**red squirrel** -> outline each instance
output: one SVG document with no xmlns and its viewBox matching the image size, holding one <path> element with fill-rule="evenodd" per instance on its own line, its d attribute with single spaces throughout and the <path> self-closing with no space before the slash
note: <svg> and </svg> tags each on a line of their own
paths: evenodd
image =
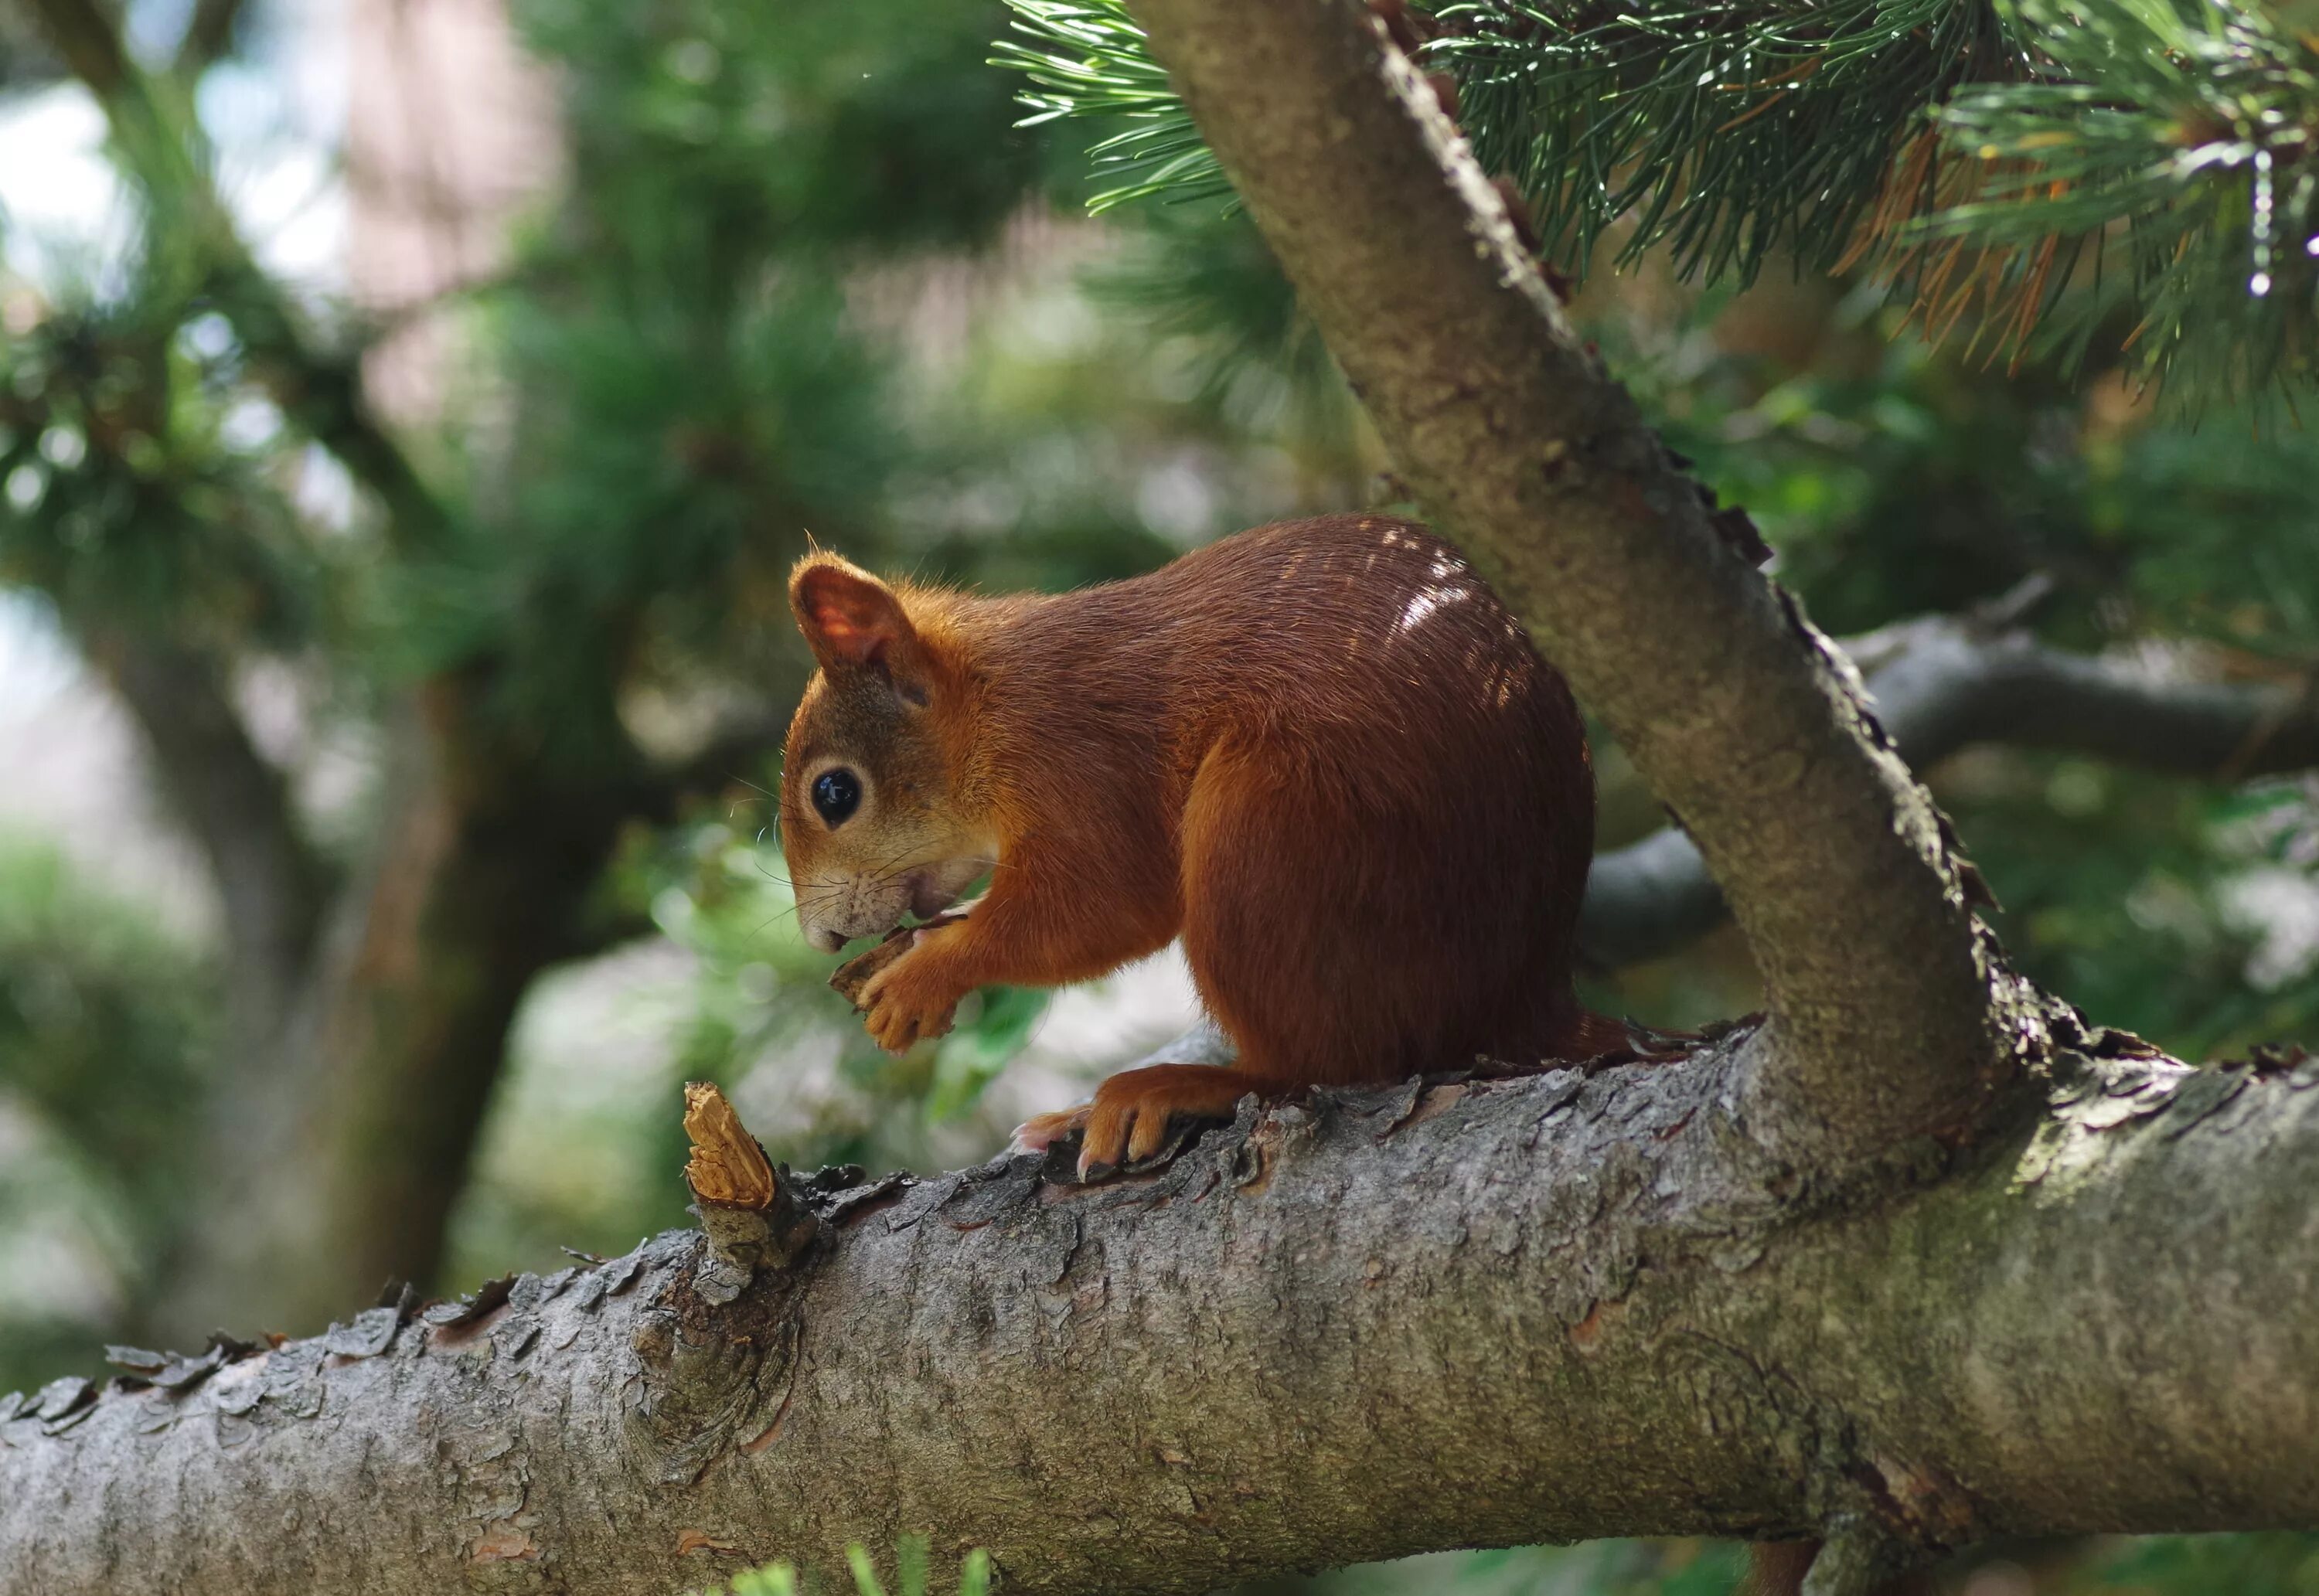
<svg viewBox="0 0 2319 1596">
<path fill-rule="evenodd" d="M 1565 682 L 1458 552 L 1420 525 L 1379 516 L 1333 516 L 1261 527 L 1199 549 L 1148 575 L 1061 594 L 992 597 L 880 580 L 830 554 L 808 555 L 792 573 L 791 606 L 817 663 L 786 740 L 780 825 L 804 933 L 824 951 L 943 910 L 986 872 L 991 883 L 965 915 L 927 928 L 858 995 L 869 1032 L 892 1051 L 946 1031 L 959 999 L 985 984 L 1050 986 L 1092 978 L 1180 939 L 1201 1001 L 1238 1050 L 1237 1066 L 1159 1065 L 1111 1076 L 1086 1107 L 1033 1121 L 1016 1134 L 1033 1150 L 1079 1128 L 1082 1179 L 1154 1155 L 1173 1116 L 1228 1117 L 1243 1094 L 1279 1096 L 1307 1086 L 1386 1082 L 1488 1057 L 1511 1061 L 1591 1056 L 1624 1041 L 1623 1028 L 1581 1007 L 1572 987 L 1576 923 L 1592 852 L 1595 796 L 1583 724 Z"/>
</svg>

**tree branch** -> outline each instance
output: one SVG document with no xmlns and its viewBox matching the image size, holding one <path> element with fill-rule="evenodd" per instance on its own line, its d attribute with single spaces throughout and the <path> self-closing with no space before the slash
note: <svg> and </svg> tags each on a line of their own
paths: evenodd
<svg viewBox="0 0 2319 1596">
<path fill-rule="evenodd" d="M 311 957 L 327 899 L 328 872 L 308 844 L 284 776 L 254 746 L 213 662 L 191 649 L 161 639 L 90 628 L 81 640 L 139 724 L 165 792 L 206 858 L 221 902 L 233 987 L 231 1035 L 251 1050 L 265 1045 L 284 1020 Z"/>
<path fill-rule="evenodd" d="M 2026 633 L 1990 634 L 1965 620 L 1934 617 L 1897 626 L 1847 645 L 1863 663 L 1880 661 L 1868 681 L 1877 718 L 1912 767 L 1925 771 L 1971 744 L 1991 744 L 2078 753 L 2142 769 L 2216 780 L 2232 780 L 2319 766 L 2319 695 L 2281 685 L 2201 681 L 2161 672 L 2134 662 L 2080 656 L 2045 647 Z M 1597 858 L 1590 879 L 1581 942 L 1593 963 L 1613 968 L 1667 955 L 1719 924 L 1728 911 L 1696 846 L 1675 828 Z"/>
<path fill-rule="evenodd" d="M 293 422 L 336 456 L 382 503 L 395 536 L 418 546 L 438 539 L 449 526 L 446 509 L 368 408 L 356 359 L 314 347 L 295 308 L 257 264 L 210 179 L 197 122 L 193 118 L 183 83 L 146 74 L 127 53 L 113 19 L 96 0 L 32 0 L 32 7 L 65 62 L 104 107 L 118 149 L 156 209 L 173 209 L 170 242 L 192 253 L 203 287 L 239 332 L 253 371 Z"/>
<path fill-rule="evenodd" d="M 1969 1124 L 2008 1066 L 1989 967 L 1929 800 L 1865 723 L 1847 667 L 1799 612 L 1718 534 L 1701 498 L 1582 342 L 1422 77 L 1352 0 L 1250 7 L 1231 0 L 1134 0 L 1136 17 L 1422 502 L 1498 586 L 1702 847 L 1755 950 L 1774 1015 L 1751 1127 L 1810 1162 L 1832 1163 L 1914 1133 Z"/>
<path fill-rule="evenodd" d="M 233 36 L 244 9 L 244 0 L 195 0 L 173 67 L 178 75 L 191 81 L 225 55 L 232 46 Z"/>
<path fill-rule="evenodd" d="M 1911 763 L 1927 767 L 1973 742 L 1993 742 L 2082 753 L 2146 769 L 2223 781 L 2319 765 L 2319 698 L 2310 688 L 2201 681 L 2133 662 L 2079 656 L 2045 647 L 2026 634 L 1985 635 L 1954 619 L 1936 618 L 1899 626 L 1854 645 L 1864 657 L 1889 656 L 1872 677 L 1877 715 Z"/>
<path fill-rule="evenodd" d="M 0 1557 L 52 1596 L 149 1588 L 206 1596 L 358 1589 L 392 1596 L 498 1583 L 584 1595 L 686 1590 L 777 1555 L 832 1565 L 844 1543 L 928 1530 L 941 1559 L 986 1546 L 1012 1591 L 1195 1593 L 1264 1573 L 1446 1547 L 1620 1535 L 1825 1533 L 1926 1548 L 2003 1534 L 2252 1528 L 2319 1518 L 2319 1256 L 2306 1202 L 2319 1162 L 2319 1071 L 2189 1070 L 2098 1032 L 2057 1057 L 2042 1117 L 1996 1138 L 1935 1187 L 1828 1205 L 1802 1195 L 1734 1119 L 1753 1052 L 1740 1037 L 1671 1063 L 1332 1096 L 1243 1115 L 1152 1177 L 1087 1188 L 1047 1184 L 1028 1158 L 926 1182 L 801 1187 L 819 1235 L 793 1267 L 757 1264 L 739 1289 L 688 1231 L 606 1267 L 496 1285 L 467 1310 L 372 1311 L 327 1336 L 176 1373 L 151 1359 L 148 1387 L 0 1400 Z"/>
</svg>

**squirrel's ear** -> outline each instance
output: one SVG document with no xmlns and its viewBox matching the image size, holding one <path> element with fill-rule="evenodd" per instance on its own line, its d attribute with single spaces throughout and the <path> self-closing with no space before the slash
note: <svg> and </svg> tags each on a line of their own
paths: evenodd
<svg viewBox="0 0 2319 1596">
<path fill-rule="evenodd" d="M 916 650 L 916 635 L 895 592 L 880 580 L 835 555 L 815 555 L 801 562 L 791 576 L 790 599 L 798 623 L 815 656 L 826 669 L 868 666 L 891 672 Z"/>
</svg>

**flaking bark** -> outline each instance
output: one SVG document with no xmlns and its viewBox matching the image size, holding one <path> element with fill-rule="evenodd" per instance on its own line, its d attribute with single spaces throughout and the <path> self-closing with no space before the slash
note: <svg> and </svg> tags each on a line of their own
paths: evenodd
<svg viewBox="0 0 2319 1596">
<path fill-rule="evenodd" d="M 0 1563 L 27 1596 L 488 1590 L 625 1593 L 686 1590 L 775 1555 L 830 1564 L 846 1541 L 927 1531 L 942 1559 L 982 1544 L 1016 1591 L 1195 1592 L 1265 1573 L 1446 1547 L 1621 1534 L 1781 1534 L 1859 1522 L 1906 1542 L 1946 1546 L 1998 1534 L 2243 1528 L 2319 1522 L 2319 1227 L 2306 1197 L 2319 1176 L 2319 1069 L 2191 1070 L 2100 1032 L 2066 1036 L 2013 1127 L 1950 1169 L 1929 1144 L 1836 1204 L 1749 1134 L 1744 1035 L 1676 1062 L 1324 1097 L 1243 1117 L 1156 1177 L 1089 1188 L 1054 1185 L 1026 1158 L 930 1181 L 802 1186 L 821 1234 L 791 1268 L 765 1269 L 725 1305 L 703 1298 L 701 1238 L 676 1231 L 613 1263 L 501 1283 L 478 1303 L 374 1308 L 322 1339 L 226 1357 L 195 1377 L 0 1402 Z"/>
</svg>

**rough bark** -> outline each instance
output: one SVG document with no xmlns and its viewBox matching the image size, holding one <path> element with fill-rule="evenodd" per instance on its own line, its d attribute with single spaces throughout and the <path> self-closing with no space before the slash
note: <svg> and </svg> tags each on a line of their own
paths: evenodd
<svg viewBox="0 0 2319 1596">
<path fill-rule="evenodd" d="M 1519 245 L 1502 203 L 1414 67 L 1385 40 L 1360 0 L 1244 6 L 1230 0 L 1134 0 L 1150 42 L 1420 499 L 1500 589 L 1701 847 L 1755 952 L 1772 1005 L 1761 1130 L 1832 1162 L 1930 1127 L 1969 1125 L 2005 1066 L 1995 986 L 1932 804 L 1867 721 L 1842 658 L 1719 532 L 1698 489 L 1677 472 L 1629 398 L 1577 338 L 1537 264 Z"/>
<path fill-rule="evenodd" d="M 1985 630 L 1966 619 L 1928 617 L 1846 643 L 1846 649 L 1864 670 L 1875 717 L 1913 769 L 1926 770 L 1969 745 L 1993 744 L 2081 753 L 2124 765 L 2198 779 L 2229 781 L 2319 766 L 2319 698 L 2307 686 L 2203 681 L 2139 661 L 2080 656 L 2044 646 L 2025 633 Z M 1679 829 L 1670 828 L 1594 861 L 1582 924 L 1583 945 L 1591 962 L 1610 969 L 1665 956 L 1718 926 L 1729 911 L 1696 846 Z"/>
<path fill-rule="evenodd" d="M 2245 1528 L 2319 1519 L 2319 1225 L 2305 1197 L 2319 1170 L 2319 1067 L 2192 1071 L 2098 1032 L 2035 1073 L 2013 1126 L 1944 1171 L 1930 1144 L 1872 1200 L 1817 1201 L 1750 1134 L 1741 1037 L 1678 1062 L 1330 1097 L 1241 1117 L 1157 1177 L 1084 1189 L 1047 1183 L 1028 1158 L 925 1183 L 808 1190 L 822 1218 L 809 1250 L 717 1305 L 699 1234 L 670 1233 L 625 1260 L 491 1292 L 472 1315 L 373 1311 L 330 1334 L 194 1373 L 145 1366 L 153 1388 L 50 1392 L 0 1428 L 0 1556 L 37 1596 L 163 1588 L 192 1596 L 340 1591 L 676 1591 L 774 1555 L 828 1563 L 846 1541 L 927 1530 L 942 1556 L 987 1546 L 1011 1590 L 1195 1592 L 1267 1572 L 1447 1547 L 1623 1534 L 1788 1534 L 1844 1523 L 1925 1546 L 2000 1534 Z"/>
</svg>

